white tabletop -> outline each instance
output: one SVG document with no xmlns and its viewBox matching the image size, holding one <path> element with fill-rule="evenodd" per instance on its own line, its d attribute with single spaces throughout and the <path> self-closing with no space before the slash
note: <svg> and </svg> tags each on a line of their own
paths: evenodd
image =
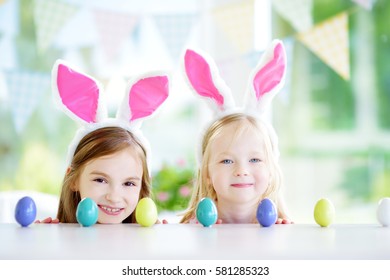
<svg viewBox="0 0 390 280">
<path fill-rule="evenodd" d="M 92 259 L 110 259 L 114 260 L 147 259 L 201 259 L 266 259 L 270 260 L 287 259 L 385 259 L 390 260 L 390 228 L 377 225 L 333 225 L 327 228 L 322 228 L 315 224 L 305 225 L 296 224 L 290 225 L 274 225 L 268 228 L 263 228 L 258 225 L 247 224 L 243 225 L 215 225 L 210 228 L 205 228 L 200 225 L 166 224 L 160 224 L 145 228 L 135 224 L 101 225 L 97 224 L 88 228 L 75 224 L 33 224 L 26 228 L 22 227 L 16 224 L 0 224 L 0 259 L 14 260 L 19 259 Z"/>
</svg>

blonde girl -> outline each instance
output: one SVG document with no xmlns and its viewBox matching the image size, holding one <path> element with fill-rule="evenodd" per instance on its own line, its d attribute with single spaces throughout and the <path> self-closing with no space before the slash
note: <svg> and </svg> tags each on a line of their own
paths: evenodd
<svg viewBox="0 0 390 280">
<path fill-rule="evenodd" d="M 199 156 L 199 166 L 193 195 L 188 208 L 180 222 L 189 223 L 195 221 L 195 213 L 198 202 L 204 197 L 208 197 L 214 200 L 218 210 L 219 222 L 228 223 L 256 223 L 256 210 L 259 203 L 263 198 L 271 198 L 277 206 L 279 218 L 276 223 L 289 223 L 281 193 L 282 177 L 278 161 L 279 153 L 276 133 L 270 124 L 263 119 L 264 112 L 273 97 L 280 89 L 284 80 L 286 63 L 284 50 L 282 42 L 275 40 L 263 56 L 255 70 L 251 75 L 247 99 L 243 108 L 237 108 L 234 104 L 231 93 L 217 73 L 216 67 L 210 58 L 206 59 L 207 55 L 188 50 L 184 61 L 186 76 L 191 86 L 198 95 L 204 97 L 214 110 L 215 119 L 208 127 L 203 135 Z"/>
</svg>

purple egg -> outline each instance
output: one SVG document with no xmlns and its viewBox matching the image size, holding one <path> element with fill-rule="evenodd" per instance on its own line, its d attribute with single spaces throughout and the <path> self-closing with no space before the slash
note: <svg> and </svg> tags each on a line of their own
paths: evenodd
<svg viewBox="0 0 390 280">
<path fill-rule="evenodd" d="M 274 224 L 277 220 L 278 214 L 276 208 L 276 207 L 273 201 L 267 198 L 264 198 L 259 204 L 257 210 L 257 214 L 256 216 L 259 223 L 264 227 L 268 227 Z"/>
<path fill-rule="evenodd" d="M 17 202 L 15 209 L 15 218 L 16 220 L 21 226 L 26 227 L 31 224 L 35 220 L 36 216 L 36 211 L 37 213 L 36 206 L 34 201 L 31 197 L 27 196 L 22 198 Z"/>
</svg>

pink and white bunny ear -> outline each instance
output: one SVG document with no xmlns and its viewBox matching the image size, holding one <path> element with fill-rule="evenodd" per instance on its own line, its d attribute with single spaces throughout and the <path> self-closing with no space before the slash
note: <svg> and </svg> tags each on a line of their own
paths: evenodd
<svg viewBox="0 0 390 280">
<path fill-rule="evenodd" d="M 61 60 L 57 60 L 52 70 L 52 88 L 55 101 L 64 112 L 68 114 L 71 118 L 80 124 L 84 125 L 88 123 L 95 123 L 107 117 L 107 112 L 101 101 L 101 96 L 102 90 L 99 82 L 79 71 L 76 71 L 74 67 L 70 67 L 67 63 Z"/>
<path fill-rule="evenodd" d="M 184 67 L 185 73 L 190 85 L 197 94 L 205 98 L 212 109 L 218 113 L 226 111 L 234 107 L 234 101 L 230 90 L 218 73 L 218 70 L 214 62 L 210 57 L 206 59 L 207 55 L 198 53 L 193 50 L 188 49 L 185 53 L 184 58 Z"/>
<path fill-rule="evenodd" d="M 257 114 L 263 114 L 276 94 L 280 91 L 284 84 L 286 72 L 286 53 L 282 41 L 278 40 L 274 40 L 268 49 L 263 54 L 261 59 L 255 69 L 252 73 L 249 80 L 249 89 L 246 98 L 245 106 L 248 111 L 253 111 Z"/>
<path fill-rule="evenodd" d="M 141 77 L 138 77 L 129 83 L 127 92 L 117 113 L 117 118 L 130 123 L 131 126 L 140 126 L 143 120 L 153 115 L 155 112 L 166 99 L 169 93 L 169 81 L 167 76 L 158 74 L 154 75 L 150 75 Z"/>
</svg>

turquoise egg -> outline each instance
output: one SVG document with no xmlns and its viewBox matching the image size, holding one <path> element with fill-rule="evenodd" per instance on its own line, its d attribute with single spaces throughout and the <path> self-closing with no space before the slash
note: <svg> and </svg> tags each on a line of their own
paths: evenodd
<svg viewBox="0 0 390 280">
<path fill-rule="evenodd" d="M 216 223 L 218 216 L 218 212 L 215 204 L 212 199 L 208 198 L 203 198 L 198 204 L 197 206 L 196 213 L 197 220 L 205 227 L 209 227 L 214 224 Z"/>
<path fill-rule="evenodd" d="M 90 198 L 83 198 L 79 203 L 77 207 L 76 214 L 76 218 L 78 222 L 78 223 L 85 227 L 88 227 L 95 224 L 97 222 L 98 218 L 98 208 L 96 203 Z"/>
</svg>

